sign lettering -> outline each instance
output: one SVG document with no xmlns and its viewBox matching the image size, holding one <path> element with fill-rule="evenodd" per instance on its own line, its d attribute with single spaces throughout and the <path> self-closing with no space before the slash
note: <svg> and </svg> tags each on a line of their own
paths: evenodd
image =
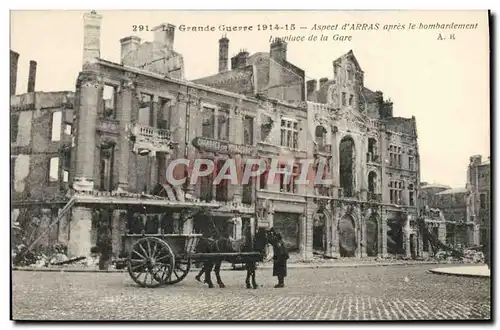
<svg viewBox="0 0 500 330">
<path fill-rule="evenodd" d="M 196 137 L 192 142 L 195 147 L 199 149 L 220 153 L 227 154 L 233 154 L 252 155 L 254 152 L 254 146 L 242 145 L 236 144 L 224 141 L 217 140 L 203 137 Z"/>
</svg>

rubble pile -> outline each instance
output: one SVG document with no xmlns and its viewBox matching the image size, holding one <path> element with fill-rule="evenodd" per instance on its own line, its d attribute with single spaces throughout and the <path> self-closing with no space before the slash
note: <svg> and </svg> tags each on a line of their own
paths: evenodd
<svg viewBox="0 0 500 330">
<path fill-rule="evenodd" d="M 17 261 L 17 263 L 13 266 L 29 266 L 37 268 L 46 267 L 53 264 L 57 264 L 67 262 L 69 259 L 66 252 L 67 251 L 67 247 L 63 245 L 59 244 L 54 245 L 53 247 L 37 249 L 36 250 L 26 251 L 28 247 L 24 243 L 20 243 L 15 246 L 11 249 L 12 260 L 15 260 L 18 255 L 22 254 L 22 259 Z"/>
<path fill-rule="evenodd" d="M 451 252 L 443 250 L 438 251 L 434 257 L 435 260 L 442 261 L 446 261 L 462 263 L 484 263 L 485 259 L 484 255 L 482 251 L 478 251 L 474 249 L 463 249 L 463 256 L 459 258 L 453 256 Z"/>
</svg>

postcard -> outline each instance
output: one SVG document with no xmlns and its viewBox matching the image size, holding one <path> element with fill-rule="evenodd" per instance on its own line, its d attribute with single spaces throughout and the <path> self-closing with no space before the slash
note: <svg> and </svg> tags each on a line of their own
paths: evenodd
<svg viewBox="0 0 500 330">
<path fill-rule="evenodd" d="M 490 38 L 490 12 L 486 11 L 216 11 L 23 10 L 11 12 L 10 77 L 10 117 L 12 320 L 160 320 L 209 321 L 232 320 L 414 321 L 427 320 L 491 320 L 491 289 Z"/>
</svg>

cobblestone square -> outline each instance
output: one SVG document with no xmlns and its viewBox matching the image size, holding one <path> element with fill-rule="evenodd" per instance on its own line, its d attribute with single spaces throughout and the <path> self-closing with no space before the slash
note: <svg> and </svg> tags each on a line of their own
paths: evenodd
<svg viewBox="0 0 500 330">
<path fill-rule="evenodd" d="M 195 273 L 190 273 L 186 279 L 179 284 L 152 289 L 144 289 L 136 286 L 126 273 L 78 273 L 13 271 L 13 319 L 18 320 L 426 320 L 459 319 L 489 319 L 491 310 L 490 278 L 472 278 L 438 275 L 429 273 L 433 265 L 411 266 L 340 268 L 290 269 L 285 289 L 274 289 L 275 280 L 270 269 L 258 269 L 257 280 L 261 287 L 256 290 L 245 289 L 245 271 L 222 271 L 221 275 L 227 287 L 210 289 L 193 280 Z"/>
</svg>

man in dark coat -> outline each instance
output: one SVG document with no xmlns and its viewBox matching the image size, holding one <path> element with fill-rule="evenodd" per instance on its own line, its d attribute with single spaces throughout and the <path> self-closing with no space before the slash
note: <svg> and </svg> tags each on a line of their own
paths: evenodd
<svg viewBox="0 0 500 330">
<path fill-rule="evenodd" d="M 289 259 L 289 255 L 281 236 L 279 233 L 276 233 L 274 242 L 273 246 L 274 250 L 273 257 L 274 262 L 273 265 L 273 276 L 278 276 L 278 283 L 274 288 L 284 288 L 284 279 L 287 275 L 287 260 Z"/>
</svg>

